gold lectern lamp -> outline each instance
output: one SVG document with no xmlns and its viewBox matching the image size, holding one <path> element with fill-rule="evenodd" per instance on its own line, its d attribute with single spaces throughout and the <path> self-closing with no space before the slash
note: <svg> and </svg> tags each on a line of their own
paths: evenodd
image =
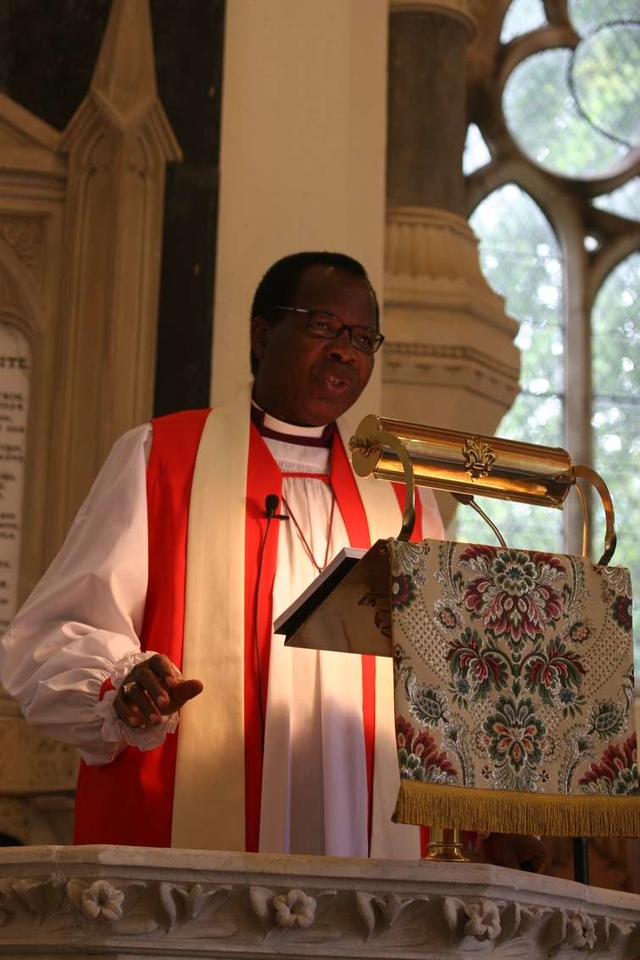
<svg viewBox="0 0 640 960">
<path fill-rule="evenodd" d="M 492 528 L 502 545 L 506 546 L 499 531 L 474 500 L 475 495 L 550 507 L 561 508 L 572 486 L 576 487 L 583 511 L 583 556 L 588 553 L 588 517 L 585 499 L 577 480 L 584 479 L 595 487 L 603 505 L 606 521 L 604 552 L 598 563 L 602 565 L 608 564 L 615 550 L 616 542 L 614 508 L 608 488 L 600 476 L 590 467 L 573 464 L 566 450 L 485 436 L 481 436 L 369 415 L 362 420 L 350 442 L 354 470 L 361 477 L 373 476 L 390 481 L 404 482 L 407 487 L 407 501 L 399 539 L 409 539 L 415 522 L 415 484 L 449 492 L 461 502 L 472 506 Z"/>
</svg>

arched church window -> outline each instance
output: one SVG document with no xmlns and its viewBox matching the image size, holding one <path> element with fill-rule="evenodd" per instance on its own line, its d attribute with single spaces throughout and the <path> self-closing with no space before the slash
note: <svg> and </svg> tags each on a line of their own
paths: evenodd
<svg viewBox="0 0 640 960">
<path fill-rule="evenodd" d="M 592 399 L 593 460 L 595 468 L 607 479 L 618 515 L 621 532 L 615 561 L 635 571 L 636 596 L 640 587 L 640 540 L 635 532 L 640 524 L 640 352 L 640 252 L 626 258 L 612 270 L 600 287 L 591 313 Z M 602 538 L 601 524 L 597 524 L 594 534 Z"/>
<path fill-rule="evenodd" d="M 466 176 L 488 163 L 491 159 L 491 155 L 486 143 L 478 127 L 475 123 L 471 123 L 468 128 L 463 157 L 463 171 Z"/>
<path fill-rule="evenodd" d="M 598 209 L 623 217 L 640 221 L 640 175 L 629 180 L 620 187 L 593 199 L 593 205 Z"/>
<path fill-rule="evenodd" d="M 525 32 L 532 31 L 546 24 L 546 15 L 542 0 L 513 0 L 504 17 L 500 37 L 501 42 L 505 44 L 515 37 Z"/>
<path fill-rule="evenodd" d="M 512 439 L 561 447 L 563 440 L 563 393 L 562 356 L 564 348 L 563 312 L 563 271 L 560 247 L 549 221 L 534 200 L 520 186 L 510 183 L 491 193 L 476 209 L 470 219 L 471 226 L 481 239 L 480 258 L 483 271 L 493 288 L 505 298 L 507 311 L 521 322 L 516 342 L 522 351 L 521 392 L 500 425 L 499 433 Z M 477 498 L 478 502 L 497 524 L 509 544 L 535 547 L 544 550 L 557 550 L 562 540 L 562 517 L 558 512 L 520 504 Z M 470 511 L 459 510 L 457 534 L 461 539 L 483 542 L 487 535 L 487 528 L 482 519 Z"/>
<path fill-rule="evenodd" d="M 635 636 L 640 660 L 640 546 L 636 533 L 640 523 L 640 265 L 640 14 L 637 0 L 568 0 L 567 5 L 533 0 L 512 0 L 504 14 L 500 36 L 500 78 L 474 99 L 463 164 L 468 186 L 470 222 L 480 241 L 481 265 L 489 283 L 506 299 L 507 311 L 521 323 L 517 343 L 522 350 L 521 393 L 495 432 L 499 435 L 568 449 L 575 461 L 591 462 L 610 484 L 618 513 L 619 546 L 613 562 L 630 566 L 635 585 Z M 532 548 L 580 552 L 581 519 L 578 507 L 559 512 L 485 500 L 481 504 L 502 529 L 508 542 Z M 455 536 L 464 540 L 494 540 L 473 512 L 458 509 Z M 593 538 L 602 538 L 599 510 L 594 512 Z M 597 539 L 591 553 L 599 556 Z"/>
</svg>

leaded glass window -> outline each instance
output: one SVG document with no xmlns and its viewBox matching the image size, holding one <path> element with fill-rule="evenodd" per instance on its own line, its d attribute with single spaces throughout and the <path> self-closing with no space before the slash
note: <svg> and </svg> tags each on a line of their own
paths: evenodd
<svg viewBox="0 0 640 960">
<path fill-rule="evenodd" d="M 471 225 L 480 239 L 481 265 L 489 282 L 506 300 L 507 311 L 521 323 L 517 342 L 522 351 L 521 393 L 496 431 L 497 435 L 568 449 L 575 461 L 591 463 L 609 483 L 617 510 L 619 546 L 613 562 L 631 567 L 635 588 L 635 636 L 640 658 L 640 403 L 640 8 L 637 0 L 571 0 L 565 5 L 532 0 L 512 0 L 505 11 L 500 38 L 504 70 L 500 80 L 502 95 L 485 104 L 469 128 L 463 164 L 469 188 Z M 580 510 L 553 511 L 484 499 L 481 503 L 513 545 L 578 552 L 581 540 Z M 458 539 L 494 542 L 492 534 L 471 511 L 458 508 L 455 533 Z M 602 520 L 594 509 L 592 557 L 601 555 Z"/>
</svg>

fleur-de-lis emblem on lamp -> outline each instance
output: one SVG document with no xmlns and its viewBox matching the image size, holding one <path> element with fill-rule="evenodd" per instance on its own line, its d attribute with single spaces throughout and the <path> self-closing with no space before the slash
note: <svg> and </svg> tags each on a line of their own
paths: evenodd
<svg viewBox="0 0 640 960">
<path fill-rule="evenodd" d="M 488 442 L 478 437 L 467 438 L 462 449 L 466 470 L 473 480 L 486 476 L 490 473 L 496 460 L 496 455 Z"/>
</svg>

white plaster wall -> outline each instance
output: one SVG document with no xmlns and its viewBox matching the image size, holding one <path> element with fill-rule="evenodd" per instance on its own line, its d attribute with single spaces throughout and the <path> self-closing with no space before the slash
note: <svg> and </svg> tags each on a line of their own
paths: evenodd
<svg viewBox="0 0 640 960">
<path fill-rule="evenodd" d="M 248 349 L 249 307 L 254 290 L 264 272 L 277 257 L 302 249 L 336 249 L 363 261 L 382 301 L 385 201 L 387 0 L 227 0 L 221 151 L 221 174 L 214 324 L 212 400 L 216 405 L 232 396 L 240 382 L 249 376 Z M 359 407 L 366 413 L 378 408 L 379 368 Z"/>
</svg>

